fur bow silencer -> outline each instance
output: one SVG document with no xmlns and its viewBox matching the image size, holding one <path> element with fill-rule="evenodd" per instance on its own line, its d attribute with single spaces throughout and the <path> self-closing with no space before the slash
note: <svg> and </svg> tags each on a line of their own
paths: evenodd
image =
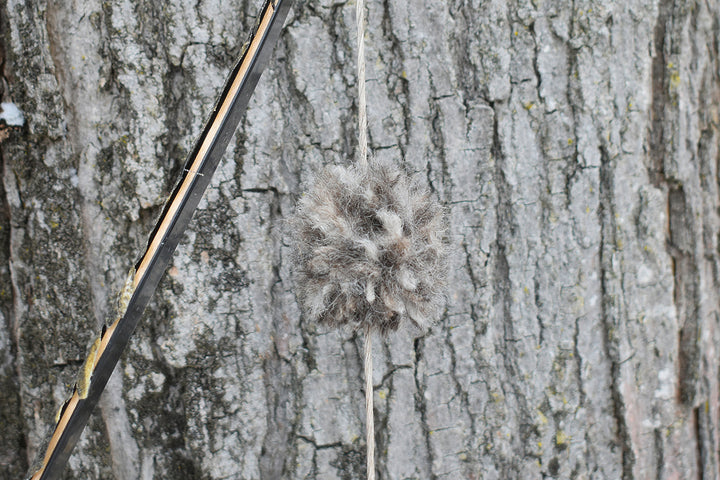
<svg viewBox="0 0 720 480">
<path fill-rule="evenodd" d="M 404 317 L 424 331 L 436 317 L 444 304 L 444 290 L 447 270 L 446 225 L 443 209 L 423 186 L 391 163 L 372 161 L 365 166 L 328 167 L 318 177 L 311 191 L 300 198 L 296 216 L 292 222 L 296 243 L 295 261 L 298 278 L 298 295 L 305 312 L 311 319 L 330 326 L 349 326 L 355 329 L 373 329 L 385 334 L 398 328 Z"/>
</svg>

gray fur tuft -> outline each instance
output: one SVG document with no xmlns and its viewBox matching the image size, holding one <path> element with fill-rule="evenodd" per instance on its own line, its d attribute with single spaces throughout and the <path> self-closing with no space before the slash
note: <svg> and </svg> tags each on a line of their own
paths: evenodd
<svg viewBox="0 0 720 480">
<path fill-rule="evenodd" d="M 384 334 L 397 329 L 404 317 L 425 331 L 443 308 L 446 279 L 446 225 L 443 209 L 424 187 L 395 166 L 386 162 L 371 161 L 367 167 L 328 167 L 318 177 L 312 190 L 299 200 L 296 217 L 291 221 L 296 243 L 295 262 L 297 273 L 298 296 L 305 313 L 313 320 L 332 326 L 348 325 L 356 329 L 372 328 Z"/>
</svg>

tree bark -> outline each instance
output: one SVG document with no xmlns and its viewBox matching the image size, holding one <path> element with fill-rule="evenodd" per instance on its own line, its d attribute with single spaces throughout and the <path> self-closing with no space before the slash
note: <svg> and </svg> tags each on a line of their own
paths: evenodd
<svg viewBox="0 0 720 480">
<path fill-rule="evenodd" d="M 383 479 L 628 479 L 717 478 L 720 473 L 720 297 L 719 239 L 720 1 L 640 1 L 369 0 L 367 44 L 370 145 L 375 156 L 395 159 L 423 179 L 447 206 L 452 252 L 447 310 L 427 335 L 406 328 L 376 346 L 374 381 L 378 476 Z M 287 219 L 322 165 L 352 162 L 357 144 L 354 3 L 296 0 L 283 33 L 237 133 L 68 466 L 67 479 L 355 479 L 364 477 L 362 336 L 305 322 L 296 302 Z M 3 142 L 0 211 L 0 478 L 21 478 L 71 387 L 89 346 L 111 314 L 115 300 L 183 166 L 185 158 L 253 24 L 260 1 L 1 1 L 3 101 L 13 100 L 25 112 L 27 128 Z"/>
</svg>

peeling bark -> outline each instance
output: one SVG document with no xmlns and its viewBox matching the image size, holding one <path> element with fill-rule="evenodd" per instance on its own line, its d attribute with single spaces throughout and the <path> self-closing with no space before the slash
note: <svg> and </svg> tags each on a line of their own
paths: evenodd
<svg viewBox="0 0 720 480">
<path fill-rule="evenodd" d="M 720 351 L 719 242 L 720 4 L 715 0 L 701 2 L 568 0 L 555 2 L 496 1 L 369 0 L 367 44 L 370 145 L 376 156 L 393 158 L 424 179 L 448 208 L 453 252 L 446 312 L 427 335 L 401 330 L 374 351 L 378 473 L 386 479 L 617 478 L 716 478 L 720 473 Z M 356 146 L 355 5 L 346 2 L 298 0 L 240 127 L 120 365 L 70 461 L 66 478 L 215 479 L 356 479 L 364 476 L 361 340 L 351 332 L 326 330 L 303 319 L 295 299 L 286 219 L 323 164 L 350 162 Z M 20 478 L 68 391 L 90 343 L 109 314 L 129 267 L 134 263 L 254 19 L 258 4 L 247 0 L 183 2 L 110 1 L 65 2 L 0 0 L 2 98 L 22 107 L 29 125 L 0 145 L 0 423 L 0 477 Z"/>
</svg>

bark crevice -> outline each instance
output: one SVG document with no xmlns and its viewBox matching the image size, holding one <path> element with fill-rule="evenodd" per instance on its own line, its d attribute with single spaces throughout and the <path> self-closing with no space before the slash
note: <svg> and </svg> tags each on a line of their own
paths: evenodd
<svg viewBox="0 0 720 480">
<path fill-rule="evenodd" d="M 613 417 L 616 428 L 616 441 L 621 453 L 622 465 L 622 480 L 631 480 L 635 478 L 633 471 L 635 460 L 632 442 L 626 418 L 626 408 L 621 387 L 623 381 L 622 366 L 618 344 L 623 340 L 618 337 L 619 325 L 623 320 L 618 303 L 621 302 L 617 285 L 619 279 L 615 278 L 615 253 L 617 242 L 615 235 L 618 227 L 615 223 L 616 213 L 613 204 L 614 191 L 611 160 L 606 150 L 601 148 L 599 217 L 601 224 L 599 253 L 601 297 L 600 309 L 604 327 L 603 336 L 603 346 L 606 356 L 610 362 L 610 381 Z"/>
</svg>

